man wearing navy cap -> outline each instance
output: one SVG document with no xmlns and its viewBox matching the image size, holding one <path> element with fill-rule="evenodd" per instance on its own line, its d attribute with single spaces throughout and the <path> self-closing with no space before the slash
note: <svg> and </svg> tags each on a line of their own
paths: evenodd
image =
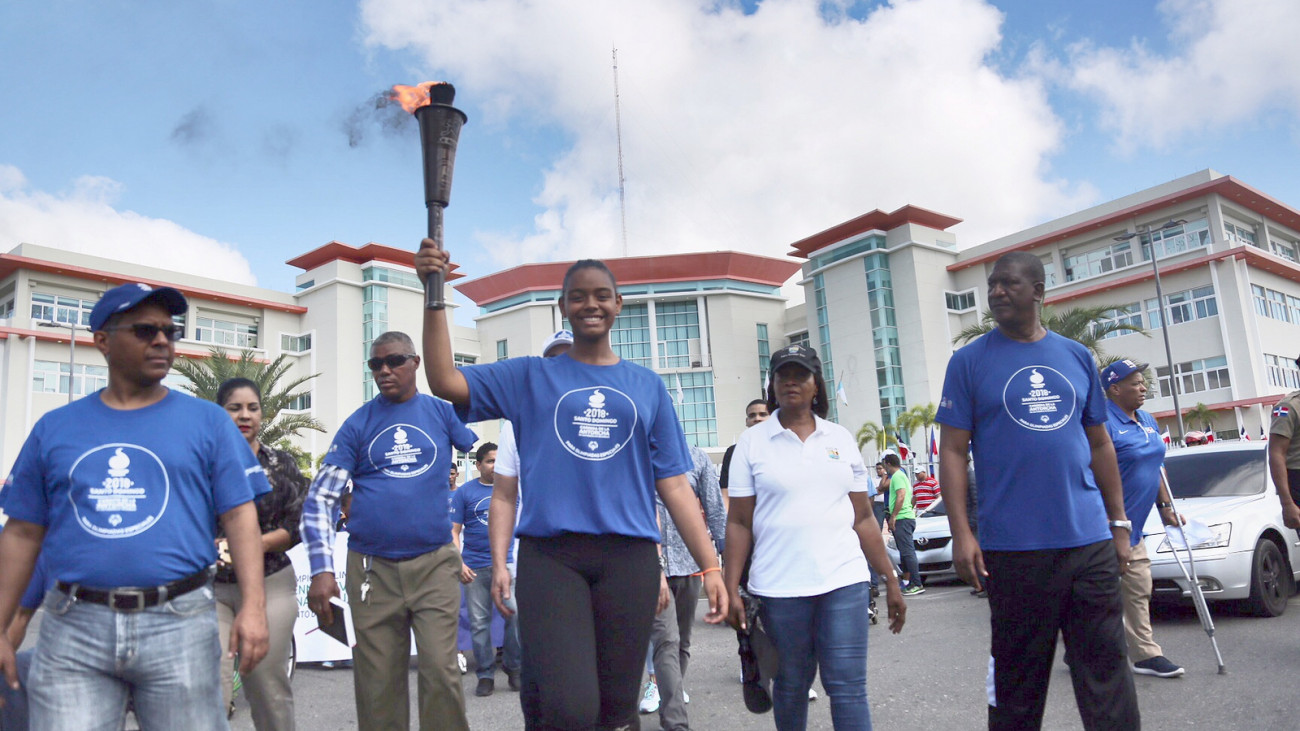
<svg viewBox="0 0 1300 731">
<path fill-rule="evenodd" d="M 1126 515 L 1133 525 L 1129 563 L 1121 572 L 1120 589 L 1124 607 L 1125 631 L 1129 658 L 1135 673 L 1165 678 L 1179 677 L 1185 670 L 1166 658 L 1153 637 L 1149 606 L 1153 583 L 1142 529 L 1154 504 L 1158 505 L 1161 518 L 1166 525 L 1178 525 L 1168 487 L 1162 475 L 1166 446 L 1153 416 L 1141 409 L 1147 392 L 1144 372 L 1148 365 L 1124 358 L 1101 370 L 1101 380 L 1108 398 L 1106 426 L 1115 448 L 1123 490 Z"/>
<path fill-rule="evenodd" d="M 10 520 L 0 538 L 0 626 L 8 626 L 40 552 L 54 584 L 48 593 L 28 690 L 33 728 L 78 730 L 122 723 L 129 695 L 144 728 L 227 729 L 218 674 L 220 650 L 210 567 L 216 560 L 215 533 L 218 519 L 227 536 L 244 601 L 231 629 L 230 647 L 238 649 L 242 671 L 251 670 L 267 652 L 267 630 L 263 592 L 261 537 L 253 499 L 270 490 L 264 473 L 229 417 L 218 406 L 169 389 L 161 383 L 171 368 L 181 331 L 172 318 L 188 309 L 184 297 L 175 289 L 128 283 L 107 291 L 92 310 L 89 323 L 109 371 L 107 388 L 42 416 L 25 442 L 12 471 L 5 504 Z M 10 687 L 16 686 L 14 647 L 0 636 L 0 666 Z"/>
</svg>

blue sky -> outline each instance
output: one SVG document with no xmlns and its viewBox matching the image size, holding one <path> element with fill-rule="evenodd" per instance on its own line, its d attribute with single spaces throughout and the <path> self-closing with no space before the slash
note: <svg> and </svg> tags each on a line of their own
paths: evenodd
<svg viewBox="0 0 1300 731">
<path fill-rule="evenodd" d="M 730 249 L 783 257 L 790 242 L 868 210 L 914 204 L 965 219 L 954 231 L 965 247 L 1204 168 L 1228 173 L 1292 206 L 1300 206 L 1300 182 L 1291 170 L 1300 148 L 1300 64 L 1291 35 L 1300 24 L 1300 3 L 1239 0 L 1169 0 L 1165 2 L 925 0 L 867 3 L 804 0 L 718 1 L 518 0 L 215 1 L 106 3 L 50 0 L 0 7 L 0 251 L 26 241 L 291 290 L 295 270 L 283 261 L 332 240 L 414 248 L 425 227 L 417 140 L 410 120 L 372 103 L 388 85 L 440 78 L 454 82 L 470 120 L 462 134 L 446 231 L 454 259 L 473 277 L 526 261 L 622 254 L 610 48 L 619 48 L 629 254 Z"/>
</svg>

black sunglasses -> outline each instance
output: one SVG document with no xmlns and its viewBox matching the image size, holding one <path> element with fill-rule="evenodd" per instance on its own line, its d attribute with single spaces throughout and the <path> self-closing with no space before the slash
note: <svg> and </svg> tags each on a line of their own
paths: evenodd
<svg viewBox="0 0 1300 731">
<path fill-rule="evenodd" d="M 382 357 L 373 357 L 366 361 L 371 371 L 379 371 L 385 364 L 391 369 L 398 368 L 404 364 L 410 359 L 418 357 L 416 354 L 394 354 Z"/>
<path fill-rule="evenodd" d="M 109 332 L 123 330 L 130 330 L 138 340 L 146 342 L 153 342 L 161 332 L 169 342 L 174 342 L 180 339 L 184 331 L 183 326 L 172 324 L 162 326 L 145 323 L 133 323 L 135 324 L 102 328 Z"/>
</svg>

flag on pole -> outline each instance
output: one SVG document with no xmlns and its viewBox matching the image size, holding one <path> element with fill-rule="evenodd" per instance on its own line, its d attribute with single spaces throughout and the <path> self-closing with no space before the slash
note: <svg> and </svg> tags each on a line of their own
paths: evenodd
<svg viewBox="0 0 1300 731">
<path fill-rule="evenodd" d="M 843 382 L 843 378 L 841 378 L 836 389 L 836 395 L 844 406 L 848 406 L 849 404 Z"/>
<path fill-rule="evenodd" d="M 1162 435 L 1162 439 L 1167 446 L 1171 444 L 1171 435 L 1168 425 Z"/>
<path fill-rule="evenodd" d="M 677 401 L 678 405 L 684 405 L 685 401 L 684 392 L 682 388 L 680 380 L 678 380 L 676 387 L 676 393 Z"/>
<path fill-rule="evenodd" d="M 1213 443 L 1215 440 L 1215 434 L 1213 430 L 1210 425 L 1207 425 L 1205 429 L 1206 439 L 1206 443 Z"/>
<path fill-rule="evenodd" d="M 929 451 L 930 455 L 929 464 L 929 471 L 932 476 L 934 473 L 934 459 L 938 456 L 936 436 L 932 427 L 930 430 L 930 446 Z"/>
<path fill-rule="evenodd" d="M 1241 439 L 1246 441 L 1250 441 L 1251 439 L 1243 424 L 1240 424 L 1239 432 L 1241 435 Z"/>
<path fill-rule="evenodd" d="M 905 461 L 912 452 L 900 433 L 896 432 L 895 437 L 900 459 Z"/>
</svg>

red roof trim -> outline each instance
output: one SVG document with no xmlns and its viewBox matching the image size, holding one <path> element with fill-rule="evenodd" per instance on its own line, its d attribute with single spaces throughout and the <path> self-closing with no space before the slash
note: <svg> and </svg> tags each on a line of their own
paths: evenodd
<svg viewBox="0 0 1300 731">
<path fill-rule="evenodd" d="M 604 261 L 621 285 L 720 279 L 728 279 L 779 287 L 801 268 L 797 262 L 730 251 L 720 251 L 657 256 L 610 259 Z M 456 285 L 456 289 L 478 305 L 483 306 L 527 292 L 559 290 L 565 273 L 573 262 L 548 262 L 521 265 Z"/>
<path fill-rule="evenodd" d="M 175 288 L 187 296 L 209 301 L 298 314 L 308 312 L 306 307 L 253 298 L 241 297 L 218 291 L 184 286 L 171 282 L 131 276 L 100 270 L 94 270 L 78 266 L 11 254 L 0 254 L 0 280 L 22 269 L 58 274 L 84 280 L 96 281 L 115 286 L 119 284 L 139 282 L 155 287 L 165 286 Z"/>
<path fill-rule="evenodd" d="M 789 255 L 794 257 L 807 258 L 811 253 L 836 243 L 873 230 L 889 231 L 908 223 L 912 223 L 943 231 L 963 220 L 915 206 L 906 205 L 890 213 L 877 209 L 814 234 L 791 244 L 792 250 Z"/>
<path fill-rule="evenodd" d="M 5 326 L 0 326 L 0 336 L 17 335 L 21 337 L 30 337 L 40 341 L 48 341 L 61 343 L 69 338 L 68 332 L 53 328 L 46 329 L 42 328 L 34 329 Z M 190 358 L 203 359 L 209 357 L 210 353 L 207 349 L 194 349 L 177 344 L 176 355 Z M 80 331 L 77 336 L 77 346 L 94 347 L 93 336 Z M 233 350 L 230 354 L 229 360 L 237 360 L 239 355 L 243 351 Z M 257 363 L 270 362 L 265 358 L 254 358 Z"/>
<path fill-rule="evenodd" d="M 1285 394 L 1269 395 L 1247 399 L 1218 403 L 1209 405 L 1208 408 L 1213 411 L 1225 410 L 1240 407 L 1252 406 L 1261 404 L 1274 405 L 1282 400 L 1285 396 Z M 1175 412 L 1171 409 L 1166 411 L 1154 412 L 1151 415 L 1157 418 L 1170 418 L 1175 416 Z"/>
<path fill-rule="evenodd" d="M 1224 176 L 1158 198 L 1011 245 L 968 259 L 960 259 L 946 268 L 953 272 L 992 261 L 1009 252 L 1019 250 L 1030 250 L 1091 231 L 1110 227 L 1126 219 L 1134 218 L 1216 192 L 1241 206 L 1295 230 L 1300 230 L 1300 212 L 1245 184 L 1230 176 Z"/>
<path fill-rule="evenodd" d="M 322 246 L 285 262 L 290 265 L 307 271 L 332 261 L 341 260 L 360 265 L 374 261 L 381 261 L 414 268 L 414 251 L 392 247 L 370 242 L 359 248 L 333 240 Z M 448 280 L 463 278 L 464 274 L 458 274 L 454 271 L 459 265 L 453 264 Z"/>
</svg>

